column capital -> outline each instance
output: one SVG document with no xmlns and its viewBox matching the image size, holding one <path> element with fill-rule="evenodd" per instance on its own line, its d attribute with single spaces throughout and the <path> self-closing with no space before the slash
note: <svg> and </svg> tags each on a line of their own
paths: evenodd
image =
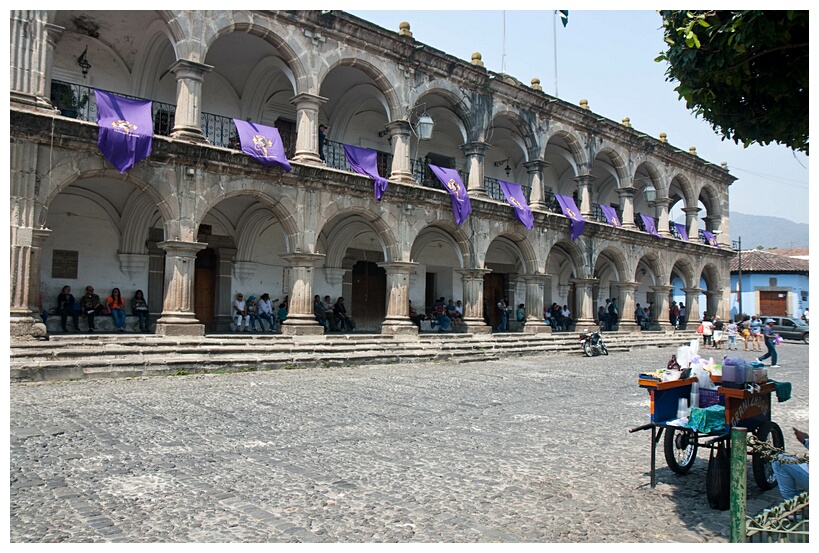
<svg viewBox="0 0 819 553">
<path fill-rule="evenodd" d="M 622 198 L 633 198 L 637 190 L 635 187 L 630 186 L 628 187 L 623 187 L 616 189 L 617 194 Z"/>
<path fill-rule="evenodd" d="M 325 260 L 325 254 L 307 253 L 296 252 L 292 253 L 282 254 L 280 257 L 288 262 L 291 267 L 314 267 Z"/>
<path fill-rule="evenodd" d="M 670 204 L 672 199 L 668 198 L 659 198 L 659 197 L 657 198 L 651 202 L 658 206 L 663 206 L 667 208 Z"/>
<path fill-rule="evenodd" d="M 666 292 L 673 290 L 674 287 L 670 285 L 656 285 L 650 287 L 655 293 L 659 293 Z"/>
<path fill-rule="evenodd" d="M 577 184 L 578 186 L 583 185 L 591 185 L 598 178 L 590 174 L 586 174 L 582 175 L 579 175 L 572 178 L 571 180 Z"/>
<path fill-rule="evenodd" d="M 476 142 L 468 142 L 460 146 L 461 150 L 463 151 L 466 156 L 473 155 L 484 155 L 487 150 L 491 148 L 490 144 L 483 142 Z"/>
<path fill-rule="evenodd" d="M 720 290 L 705 290 L 704 293 L 708 298 L 713 297 L 717 297 L 722 296 L 723 292 Z"/>
<path fill-rule="evenodd" d="M 171 65 L 168 69 L 178 79 L 183 78 L 196 80 L 201 83 L 203 81 L 206 74 L 213 70 L 213 66 L 189 60 L 180 59 L 171 64 Z"/>
<path fill-rule="evenodd" d="M 625 282 L 617 282 L 616 284 L 619 289 L 624 290 L 636 291 L 640 283 L 635 281 L 629 281 Z"/>
<path fill-rule="evenodd" d="M 698 295 L 703 292 L 703 289 L 698 287 L 694 287 L 690 288 L 682 288 L 681 290 L 687 295 Z"/>
<path fill-rule="evenodd" d="M 317 109 L 323 104 L 327 102 L 328 98 L 320 96 L 315 94 L 303 92 L 296 95 L 290 99 L 290 103 L 296 105 L 303 104 L 307 104 L 311 105 Z"/>
<path fill-rule="evenodd" d="M 698 214 L 701 209 L 700 207 L 684 207 L 683 206 L 682 211 L 688 215 L 694 215 Z"/>
<path fill-rule="evenodd" d="M 171 254 L 179 256 L 195 256 L 200 250 L 204 249 L 209 245 L 206 243 L 181 241 L 175 240 L 166 240 L 168 241 L 158 242 L 157 246 L 162 249 L 168 254 Z"/>
<path fill-rule="evenodd" d="M 474 268 L 469 268 L 467 269 L 455 269 L 454 273 L 455 272 L 459 274 L 464 278 L 483 278 L 483 276 L 492 272 L 492 269 Z"/>
<path fill-rule="evenodd" d="M 550 162 L 540 159 L 537 159 L 521 163 L 527 170 L 530 173 L 540 171 L 550 166 L 551 164 Z"/>
<path fill-rule="evenodd" d="M 573 284 L 585 287 L 592 286 L 600 281 L 598 278 L 572 278 L 568 280 Z"/>
<path fill-rule="evenodd" d="M 376 265 L 385 269 L 388 274 L 409 274 L 421 264 L 417 262 L 389 261 L 391 262 L 378 262 Z"/>
<path fill-rule="evenodd" d="M 395 120 L 386 124 L 385 127 L 392 134 L 407 134 L 411 133 L 411 125 L 409 121 L 401 119 Z"/>
</svg>

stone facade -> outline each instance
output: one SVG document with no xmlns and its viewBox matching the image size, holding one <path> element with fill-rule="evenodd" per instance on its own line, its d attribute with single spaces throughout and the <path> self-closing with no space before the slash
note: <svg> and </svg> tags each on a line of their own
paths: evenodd
<svg viewBox="0 0 819 553">
<path fill-rule="evenodd" d="M 362 329 L 406 336 L 416 331 L 407 316 L 407 299 L 427 311 L 438 296 L 463 300 L 466 328 L 485 333 L 496 323 L 495 302 L 502 296 L 527 307 L 527 332 L 549 332 L 540 315 L 544 305 L 567 304 L 576 319 L 589 324 L 604 299 L 617 296 L 623 312 L 652 299 L 662 311 L 668 307 L 674 282 L 681 283 L 688 298 L 727 318 L 730 298 L 728 188 L 734 179 L 725 169 L 579 106 L 549 96 L 540 89 L 430 48 L 404 33 L 384 29 L 340 11 L 144 11 L 136 12 L 15 10 L 11 12 L 11 334 L 22 338 L 40 332 L 40 303 L 48 311 L 65 283 L 78 292 L 91 283 L 103 295 L 116 285 L 128 300 L 138 288 L 146 292 L 158 335 L 194 335 L 227 329 L 234 294 L 288 298 L 289 316 L 281 331 L 292 335 L 324 332 L 312 319 L 312 295 L 345 296 L 350 314 Z M 124 175 L 117 172 L 98 150 L 93 88 L 152 100 L 155 117 L 152 155 Z M 235 143 L 234 117 L 279 127 L 293 170 L 268 169 L 242 153 Z M 430 177 L 427 162 L 461 170 L 471 198 L 472 214 L 459 228 L 454 221 L 449 195 Z M 374 199 L 372 179 L 350 171 L 340 147 L 343 143 L 375 149 L 390 186 L 381 201 Z M 532 231 L 518 222 L 498 187 L 498 178 L 523 185 L 536 218 Z M 583 235 L 572 241 L 566 217 L 554 209 L 554 193 L 572 196 L 588 221 Z M 673 237 L 668 227 L 671 211 L 684 212 L 690 242 Z M 600 216 L 599 205 L 613 205 L 622 216 L 623 228 L 610 227 Z M 432 140 L 420 141 L 415 128 L 421 113 L 435 120 Z M 653 216 L 662 239 L 640 231 L 638 214 Z M 721 248 L 707 245 L 697 238 L 700 229 L 716 232 Z M 330 126 L 320 159 L 318 124 Z M 84 54 L 91 66 L 84 75 L 77 61 Z M 73 104 L 57 93 L 72 90 Z M 661 314 L 655 327 L 668 327 Z"/>
</svg>

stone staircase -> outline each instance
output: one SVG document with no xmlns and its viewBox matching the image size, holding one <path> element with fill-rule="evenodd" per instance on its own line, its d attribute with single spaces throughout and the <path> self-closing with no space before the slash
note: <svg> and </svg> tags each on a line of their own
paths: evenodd
<svg viewBox="0 0 819 553">
<path fill-rule="evenodd" d="M 52 335 L 48 341 L 11 342 L 10 381 L 35 381 L 68 379 L 119 378 L 145 376 L 342 366 L 434 361 L 471 362 L 498 359 L 502 356 L 515 356 L 557 352 L 573 355 L 583 355 L 575 331 L 538 335 L 519 333 L 472 334 L 466 333 L 424 333 L 410 337 L 357 333 L 314 336 L 288 336 L 272 334 L 216 334 L 199 337 L 176 337 L 135 334 Z M 606 345 L 612 354 L 636 348 L 677 346 L 686 344 L 699 335 L 692 330 L 673 332 L 604 333 Z"/>
</svg>

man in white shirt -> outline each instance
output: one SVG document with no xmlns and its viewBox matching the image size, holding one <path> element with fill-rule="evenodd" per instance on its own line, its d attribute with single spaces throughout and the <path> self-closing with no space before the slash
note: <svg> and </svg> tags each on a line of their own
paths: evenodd
<svg viewBox="0 0 819 553">
<path fill-rule="evenodd" d="M 243 298 L 243 294 L 239 293 L 233 303 L 233 308 L 234 312 L 233 314 L 235 321 L 235 331 L 239 331 L 242 330 L 242 320 L 244 320 L 244 331 L 249 332 L 249 315 L 246 309 L 246 303 Z"/>
<path fill-rule="evenodd" d="M 257 305 L 258 309 L 258 313 L 257 314 L 260 320 L 259 322 L 262 327 L 261 330 L 264 331 L 262 320 L 266 320 L 269 325 L 269 332 L 274 332 L 274 329 L 276 321 L 276 314 L 273 309 L 273 304 L 270 299 L 268 293 L 264 293 L 261 297 Z"/>
<path fill-rule="evenodd" d="M 776 476 L 778 486 L 783 499 L 788 500 L 805 491 L 809 491 L 809 465 L 806 463 L 795 464 L 772 461 L 772 467 Z M 798 441 L 809 449 L 809 438 L 808 434 L 793 427 L 794 434 Z"/>
</svg>

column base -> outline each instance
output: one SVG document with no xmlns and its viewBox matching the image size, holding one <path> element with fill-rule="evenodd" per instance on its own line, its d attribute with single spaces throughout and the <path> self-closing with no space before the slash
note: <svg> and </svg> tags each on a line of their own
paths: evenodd
<svg viewBox="0 0 819 553">
<path fill-rule="evenodd" d="M 546 211 L 548 210 L 548 207 L 546 203 L 542 201 L 536 201 L 536 202 L 531 203 L 530 208 L 535 209 Z"/>
<path fill-rule="evenodd" d="M 407 172 L 394 172 L 389 176 L 388 180 L 394 182 L 405 184 L 418 184 L 414 179 L 411 173 Z"/>
<path fill-rule="evenodd" d="M 489 195 L 482 189 L 477 189 L 475 190 L 468 190 L 468 194 L 470 198 L 489 199 Z"/>
<path fill-rule="evenodd" d="M 619 325 L 618 331 L 629 332 L 640 332 L 641 328 L 636 322 L 620 322 Z"/>
<path fill-rule="evenodd" d="M 172 131 L 171 138 L 178 140 L 182 140 L 197 143 L 208 143 L 207 139 L 200 130 L 196 129 L 181 129 Z"/>
<path fill-rule="evenodd" d="M 577 334 L 588 328 L 590 330 L 594 331 L 600 328 L 600 325 L 593 319 L 578 319 L 575 323 L 575 327 Z"/>
<path fill-rule="evenodd" d="M 203 324 L 195 323 L 165 323 L 157 321 L 154 334 L 162 336 L 205 336 L 205 329 Z"/>
<path fill-rule="evenodd" d="M 527 321 L 523 327 L 522 332 L 528 334 L 552 334 L 552 328 L 544 322 L 540 321 Z"/>
<path fill-rule="evenodd" d="M 318 153 L 306 151 L 296 151 L 291 161 L 294 161 L 307 164 L 318 165 L 322 166 L 327 164 L 323 161 L 322 161 L 318 154 Z"/>
<path fill-rule="evenodd" d="M 674 327 L 668 322 L 653 322 L 650 327 L 650 331 L 655 331 L 670 332 L 674 330 Z"/>
<path fill-rule="evenodd" d="M 385 321 L 381 327 L 381 334 L 406 336 L 417 335 L 419 331 L 418 327 L 410 321 L 402 322 L 404 321 Z"/>
<path fill-rule="evenodd" d="M 17 340 L 34 340 L 47 339 L 48 332 L 45 324 L 38 318 L 28 315 L 12 315 L 10 322 L 10 336 Z"/>
<path fill-rule="evenodd" d="M 297 335 L 323 335 L 325 330 L 323 326 L 318 323 L 312 315 L 294 315 L 288 317 L 281 325 L 281 331 L 282 335 L 296 336 Z"/>
<path fill-rule="evenodd" d="M 464 320 L 462 323 L 462 327 L 466 333 L 479 334 L 490 334 L 492 330 L 490 326 L 487 325 L 481 320 L 472 321 L 468 320 Z"/>
</svg>

